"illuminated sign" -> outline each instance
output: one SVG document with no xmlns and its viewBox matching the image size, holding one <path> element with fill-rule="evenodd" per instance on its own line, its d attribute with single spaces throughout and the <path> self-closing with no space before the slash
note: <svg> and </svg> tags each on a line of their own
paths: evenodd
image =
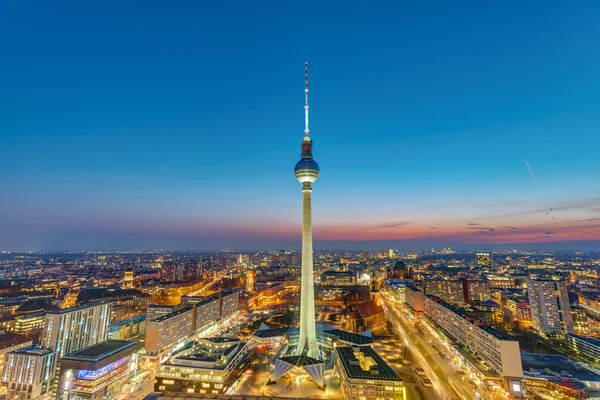
<svg viewBox="0 0 600 400">
<path fill-rule="evenodd" d="M 97 379 L 115 370 L 121 366 L 129 362 L 130 356 L 126 356 L 97 370 L 79 370 L 77 374 L 77 378 L 79 379 L 92 381 Z"/>
</svg>

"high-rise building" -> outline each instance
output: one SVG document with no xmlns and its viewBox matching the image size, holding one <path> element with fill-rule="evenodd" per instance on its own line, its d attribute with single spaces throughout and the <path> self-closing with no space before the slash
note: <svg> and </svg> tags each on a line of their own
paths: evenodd
<svg viewBox="0 0 600 400">
<path fill-rule="evenodd" d="M 125 271 L 121 287 L 123 289 L 133 289 L 134 287 L 134 274 L 133 269 L 129 268 Z"/>
<path fill-rule="evenodd" d="M 161 280 L 165 282 L 176 282 L 181 279 L 178 279 L 178 266 L 175 262 L 171 261 L 166 261 L 162 263 L 161 270 Z"/>
<path fill-rule="evenodd" d="M 41 345 L 47 348 L 54 350 L 57 354 L 57 359 L 65 355 L 108 339 L 112 308 L 112 303 L 86 305 L 52 311 L 49 311 L 46 315 L 42 336 Z"/>
<path fill-rule="evenodd" d="M 465 302 L 465 298 L 463 286 L 463 282 L 458 279 L 426 279 L 424 282 L 424 290 L 425 294 L 435 296 L 441 298 L 446 302 L 455 305 L 463 305 Z"/>
<path fill-rule="evenodd" d="M 15 350 L 6 354 L 6 360 L 5 367 L 2 373 L 2 383 L 7 389 L 9 394 L 23 400 L 37 399 L 44 395 L 49 397 L 51 390 L 51 382 L 54 375 L 55 359 L 55 354 L 52 350 L 36 344 Z"/>
<path fill-rule="evenodd" d="M 463 278 L 462 281 L 463 288 L 464 302 L 467 303 L 473 301 L 483 301 L 491 299 L 491 293 L 490 286 L 488 281 L 484 279 L 469 279 Z"/>
<path fill-rule="evenodd" d="M 388 258 L 392 259 L 395 258 L 395 251 L 393 249 L 389 249 L 388 252 Z"/>
<path fill-rule="evenodd" d="M 311 201 L 312 185 L 319 177 L 320 169 L 312 154 L 313 142 L 309 135 L 308 115 L 309 110 L 308 99 L 308 63 L 306 63 L 305 107 L 305 123 L 304 138 L 301 144 L 301 159 L 296 165 L 294 170 L 297 180 L 302 183 L 303 203 L 302 242 L 301 296 L 300 315 L 300 329 L 299 340 L 296 351 L 300 356 L 306 348 L 308 356 L 319 359 L 320 355 L 316 335 L 314 296 L 313 246 L 312 237 L 312 208 Z"/>
<path fill-rule="evenodd" d="M 529 301 L 531 309 L 532 326 L 542 335 L 561 335 L 574 332 L 571 310 L 568 298 L 566 281 L 539 277 L 532 277 L 527 280 Z"/>
<path fill-rule="evenodd" d="M 64 356 L 100 342 L 108 338 L 111 317 L 112 303 L 102 303 L 62 309 L 48 312 L 45 317 L 40 344 L 22 348 L 7 355 L 11 360 L 5 367 L 3 374 L 3 380 L 11 392 L 22 393 L 27 393 L 25 398 L 34 399 L 42 395 L 49 395 L 55 386 L 53 384 L 58 360 Z"/>
<path fill-rule="evenodd" d="M 164 361 L 164 357 L 169 355 L 173 351 L 183 346 L 189 342 L 194 332 L 194 308 L 186 307 L 172 313 L 168 314 L 147 322 L 146 324 L 145 359 L 146 365 L 157 365 Z"/>
<path fill-rule="evenodd" d="M 183 271 L 183 281 L 192 281 L 201 280 L 202 276 L 202 272 L 201 265 L 198 261 L 194 260 L 189 260 L 186 264 Z"/>
</svg>

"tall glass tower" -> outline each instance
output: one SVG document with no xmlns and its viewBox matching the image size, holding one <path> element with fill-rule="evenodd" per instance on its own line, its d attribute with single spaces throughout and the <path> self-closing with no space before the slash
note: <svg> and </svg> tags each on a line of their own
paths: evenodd
<svg viewBox="0 0 600 400">
<path fill-rule="evenodd" d="M 310 357 L 317 359 L 321 356 L 317 341 L 316 332 L 314 298 L 313 244 L 312 239 L 312 218 L 311 201 L 312 185 L 318 178 L 320 171 L 317 162 L 313 160 L 312 151 L 313 142 L 309 135 L 308 114 L 309 110 L 308 101 L 308 63 L 305 63 L 305 123 L 304 138 L 301 144 L 302 151 L 300 160 L 296 165 L 294 170 L 297 180 L 302 183 L 303 203 L 302 248 L 301 289 L 300 324 L 299 341 L 296 350 L 296 355 L 305 354 Z"/>
</svg>

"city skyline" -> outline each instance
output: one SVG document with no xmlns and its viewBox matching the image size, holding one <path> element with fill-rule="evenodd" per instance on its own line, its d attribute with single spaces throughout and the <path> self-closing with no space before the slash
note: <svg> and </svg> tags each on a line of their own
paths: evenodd
<svg viewBox="0 0 600 400">
<path fill-rule="evenodd" d="M 0 146 L 4 149 L 0 203 L 0 251 L 133 249 L 300 248 L 300 200 L 290 174 L 290 160 L 297 157 L 297 137 L 302 128 L 301 63 L 310 60 L 315 91 L 311 91 L 311 130 L 319 137 L 318 150 L 325 174 L 314 200 L 314 248 L 426 248 L 435 247 L 478 248 L 527 245 L 552 248 L 596 248 L 600 241 L 600 193 L 594 183 L 599 180 L 597 98 L 591 94 L 600 89 L 595 73 L 600 62 L 595 46 L 600 30 L 592 17 L 597 5 L 536 7 L 532 5 L 497 8 L 487 5 L 468 11 L 455 9 L 391 6 L 384 11 L 357 5 L 309 4 L 295 7 L 273 3 L 267 12 L 243 4 L 233 11 L 213 5 L 209 8 L 189 4 L 185 10 L 165 9 L 158 5 L 120 7 L 115 13 L 74 2 L 50 9 L 27 10 L 20 4 L 1 5 L 5 14 L 14 17 L 0 28 L 5 37 L 17 32 L 17 39 L 8 49 L 0 99 Z M 307 30 L 304 21 L 309 19 L 315 26 Z"/>
</svg>

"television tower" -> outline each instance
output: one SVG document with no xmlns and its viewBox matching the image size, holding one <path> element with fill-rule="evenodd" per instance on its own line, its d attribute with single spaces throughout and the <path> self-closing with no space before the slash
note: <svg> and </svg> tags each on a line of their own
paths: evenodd
<svg viewBox="0 0 600 400">
<path fill-rule="evenodd" d="M 321 356 L 317 341 L 316 332 L 314 298 L 313 244 L 312 237 L 312 218 L 311 201 L 312 185 L 317 179 L 320 172 L 318 164 L 312 158 L 312 141 L 309 135 L 309 125 L 308 114 L 309 110 L 308 99 L 308 63 L 305 63 L 305 123 L 304 138 L 301 144 L 302 151 L 300 160 L 296 165 L 294 170 L 297 180 L 302 183 L 303 202 L 302 247 L 301 293 L 299 341 L 296 350 L 296 355 L 302 355 L 305 351 L 307 356 L 317 359 Z"/>
</svg>

